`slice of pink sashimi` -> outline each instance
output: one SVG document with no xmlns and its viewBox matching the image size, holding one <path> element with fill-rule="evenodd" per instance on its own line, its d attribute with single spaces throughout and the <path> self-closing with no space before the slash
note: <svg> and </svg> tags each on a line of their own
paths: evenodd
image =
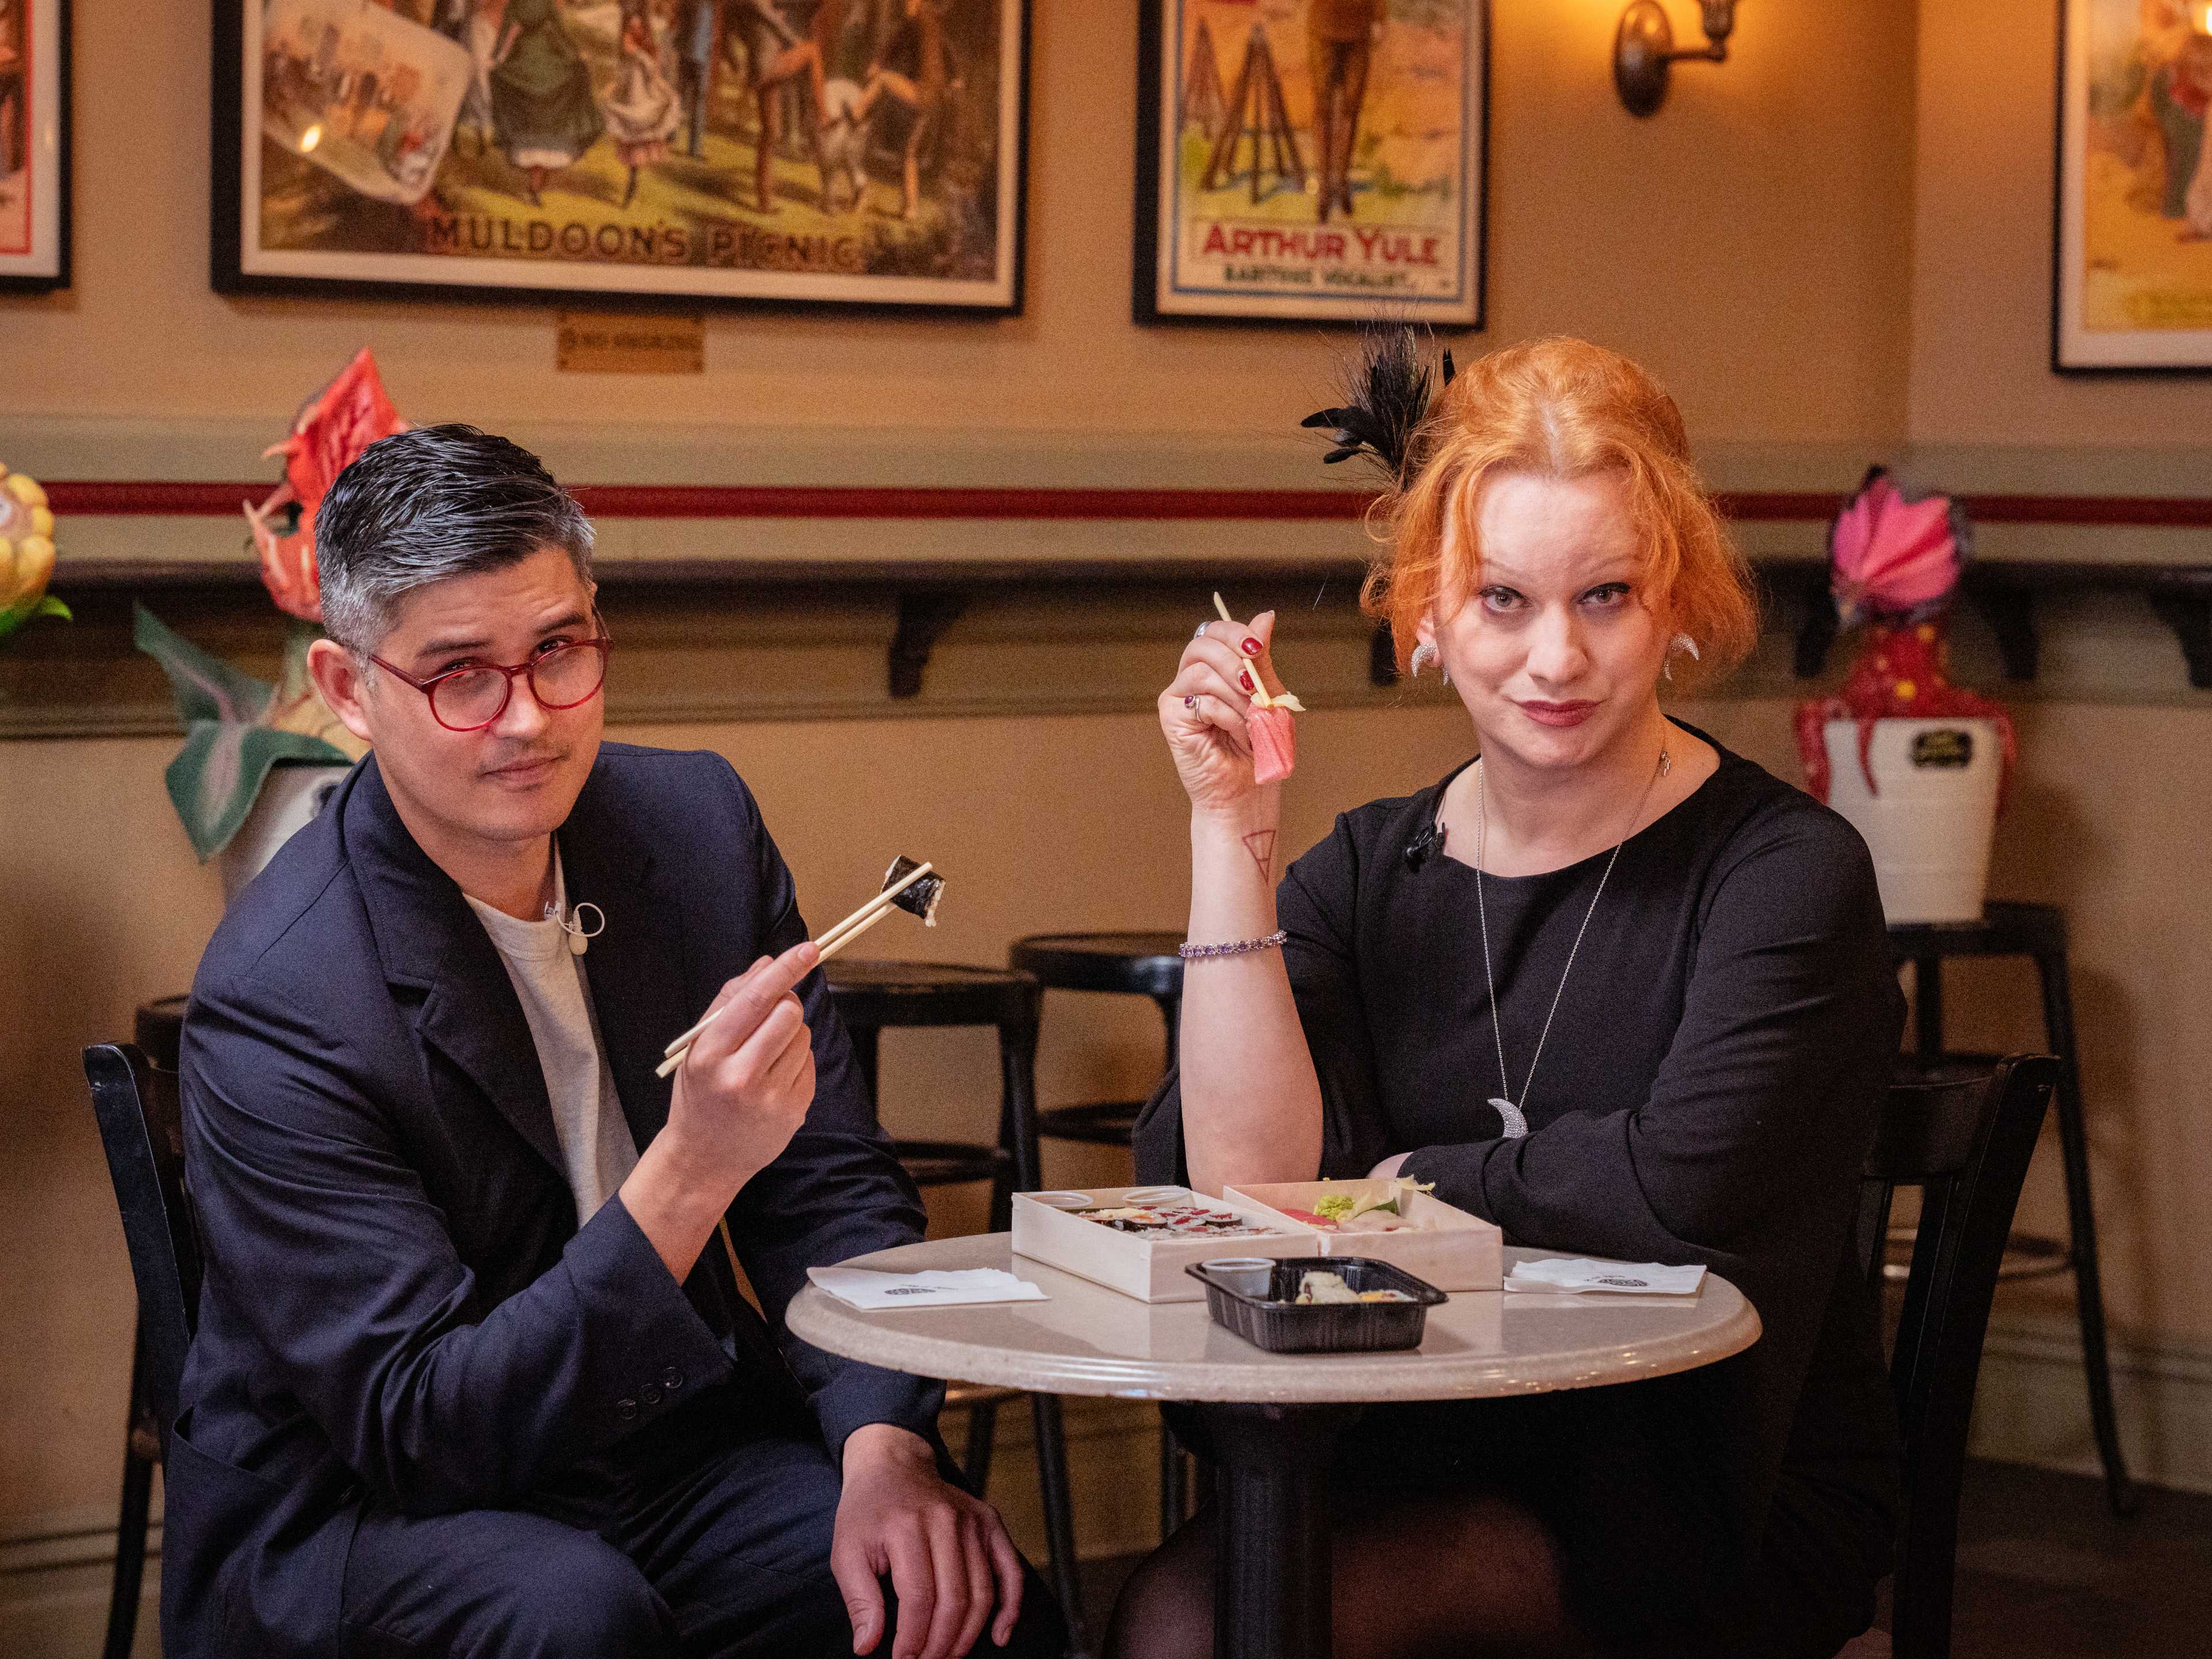
<svg viewBox="0 0 2212 1659">
<path fill-rule="evenodd" d="M 1282 708 L 1253 708 L 1247 711 L 1247 730 L 1252 750 L 1255 783 L 1264 785 L 1290 776 L 1295 767 L 1295 731 L 1293 714 Z"/>
</svg>

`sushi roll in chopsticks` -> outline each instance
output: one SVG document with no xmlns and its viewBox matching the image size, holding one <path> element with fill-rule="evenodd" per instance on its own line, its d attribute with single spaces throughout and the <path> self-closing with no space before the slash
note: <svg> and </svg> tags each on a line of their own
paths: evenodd
<svg viewBox="0 0 2212 1659">
<path fill-rule="evenodd" d="M 926 927 L 935 927 L 936 912 L 945 886 L 945 878 L 931 872 L 899 891 L 890 899 L 893 905 L 919 917 Z M 922 866 L 916 861 L 900 854 L 887 871 L 881 890 L 888 892 L 910 873 Z"/>
</svg>

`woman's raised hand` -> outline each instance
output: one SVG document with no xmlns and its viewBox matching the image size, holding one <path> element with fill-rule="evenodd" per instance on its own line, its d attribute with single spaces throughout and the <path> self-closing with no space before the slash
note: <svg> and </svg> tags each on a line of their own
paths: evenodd
<svg viewBox="0 0 2212 1659">
<path fill-rule="evenodd" d="M 1224 811 L 1241 806 L 1257 791 L 1246 719 L 1254 690 L 1264 686 L 1272 696 L 1284 690 L 1272 666 L 1270 647 L 1275 613 L 1270 610 L 1245 623 L 1212 622 L 1184 647 L 1177 673 L 1158 700 L 1159 716 L 1182 782 L 1197 811 Z"/>
</svg>

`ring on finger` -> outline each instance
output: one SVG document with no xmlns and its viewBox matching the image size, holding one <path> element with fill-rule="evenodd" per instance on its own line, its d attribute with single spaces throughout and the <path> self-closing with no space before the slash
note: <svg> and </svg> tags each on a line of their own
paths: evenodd
<svg viewBox="0 0 2212 1659">
<path fill-rule="evenodd" d="M 1182 700 L 1183 703 L 1187 709 L 1195 710 L 1197 699 L 1194 695 L 1186 695 Z"/>
</svg>

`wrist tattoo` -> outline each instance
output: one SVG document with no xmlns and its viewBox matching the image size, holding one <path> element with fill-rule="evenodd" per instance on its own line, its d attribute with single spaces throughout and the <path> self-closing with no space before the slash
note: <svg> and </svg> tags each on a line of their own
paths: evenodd
<svg viewBox="0 0 2212 1659">
<path fill-rule="evenodd" d="M 1249 834 L 1242 838 L 1243 844 L 1253 858 L 1265 878 L 1272 878 L 1272 854 L 1277 835 L 1273 829 Z"/>
</svg>

